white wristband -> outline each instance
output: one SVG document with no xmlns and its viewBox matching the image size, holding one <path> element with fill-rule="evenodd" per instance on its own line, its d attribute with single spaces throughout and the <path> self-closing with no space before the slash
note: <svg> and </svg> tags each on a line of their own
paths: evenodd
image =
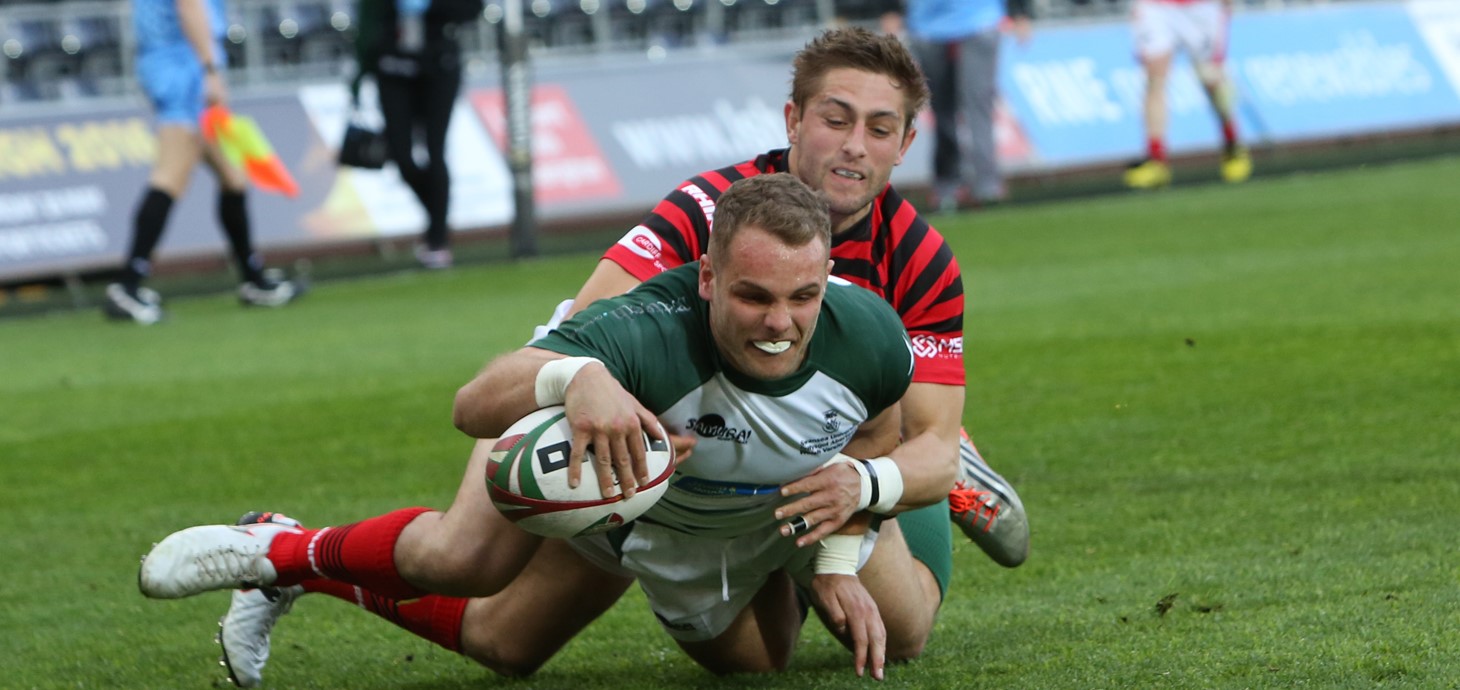
<svg viewBox="0 0 1460 690">
<path fill-rule="evenodd" d="M 551 361 L 545 364 L 539 369 L 535 381 L 535 401 L 540 408 L 563 404 L 566 398 L 566 389 L 575 375 L 585 366 L 592 363 L 601 363 L 601 361 L 591 357 L 569 357 Z"/>
<path fill-rule="evenodd" d="M 814 565 L 814 572 L 818 575 L 834 574 L 856 576 L 863 535 L 832 534 L 822 539 L 819 543 Z"/>
<path fill-rule="evenodd" d="M 895 461 L 885 456 L 868 460 L 861 460 L 839 453 L 832 460 L 849 463 L 860 475 L 862 486 L 857 510 L 868 510 L 874 513 L 885 515 L 891 513 L 901 498 L 904 491 L 904 483 L 900 470 Z"/>
</svg>

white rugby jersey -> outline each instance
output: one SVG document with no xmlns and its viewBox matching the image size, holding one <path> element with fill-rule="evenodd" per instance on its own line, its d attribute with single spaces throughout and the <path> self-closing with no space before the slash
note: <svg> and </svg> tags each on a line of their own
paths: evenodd
<svg viewBox="0 0 1460 690">
<path fill-rule="evenodd" d="M 774 508 L 782 502 L 779 486 L 810 474 L 846 446 L 858 426 L 899 401 L 911 381 L 914 355 L 900 319 L 884 300 L 868 290 L 836 281 L 829 283 L 805 363 L 791 376 L 771 381 L 754 379 L 732 369 L 721 359 L 709 330 L 708 303 L 698 296 L 698 262 L 662 273 L 621 296 L 595 303 L 531 345 L 567 355 L 598 357 L 624 387 L 657 416 L 668 432 L 699 438 L 691 457 L 679 467 L 665 496 L 640 518 L 689 533 L 717 537 L 737 536 L 774 524 Z"/>
</svg>

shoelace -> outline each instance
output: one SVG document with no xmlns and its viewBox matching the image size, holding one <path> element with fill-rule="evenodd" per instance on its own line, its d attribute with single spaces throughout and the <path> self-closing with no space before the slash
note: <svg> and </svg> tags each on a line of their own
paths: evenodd
<svg viewBox="0 0 1460 690">
<path fill-rule="evenodd" d="M 209 580 L 248 585 L 261 579 L 257 564 L 257 556 L 263 551 L 263 544 L 241 548 L 233 545 L 218 547 L 198 555 L 196 560 L 199 571 Z"/>
<path fill-rule="evenodd" d="M 961 480 L 956 487 L 949 494 L 950 511 L 960 516 L 971 513 L 972 517 L 970 524 L 976 526 L 983 520 L 983 531 L 989 531 L 997 519 L 1002 506 L 996 504 L 992 492 L 968 487 Z"/>
</svg>

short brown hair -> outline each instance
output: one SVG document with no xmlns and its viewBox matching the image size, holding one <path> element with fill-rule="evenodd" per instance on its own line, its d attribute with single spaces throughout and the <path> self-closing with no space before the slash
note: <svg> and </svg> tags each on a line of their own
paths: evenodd
<svg viewBox="0 0 1460 690">
<path fill-rule="evenodd" d="M 807 44 L 794 58 L 791 99 L 798 109 L 817 93 L 826 74 L 834 69 L 849 68 L 886 76 L 903 90 L 905 110 L 904 133 L 911 130 L 914 118 L 928 102 L 929 92 L 925 78 L 912 55 L 897 36 L 876 33 L 860 27 L 842 27 L 827 30 Z"/>
<path fill-rule="evenodd" d="M 802 247 L 817 239 L 821 240 L 829 255 L 831 240 L 830 212 L 826 202 L 797 177 L 788 173 L 754 175 L 734 183 L 717 199 L 713 229 L 710 235 L 708 253 L 711 258 L 724 255 L 739 229 L 750 226 L 760 228 L 790 247 Z"/>
</svg>

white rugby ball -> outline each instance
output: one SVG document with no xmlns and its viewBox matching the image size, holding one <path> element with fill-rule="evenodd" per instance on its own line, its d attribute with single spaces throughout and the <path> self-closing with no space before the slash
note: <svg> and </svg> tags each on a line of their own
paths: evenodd
<svg viewBox="0 0 1460 690">
<path fill-rule="evenodd" d="M 502 515 L 526 531 L 546 537 L 565 538 L 591 534 L 612 529 L 640 516 L 664 495 L 674 470 L 673 450 L 668 442 L 644 437 L 650 481 L 638 488 L 632 498 L 625 500 L 621 493 L 606 499 L 600 493 L 591 449 L 585 452 L 580 483 L 576 489 L 569 487 L 568 470 L 573 432 L 565 416 L 565 408 L 559 405 L 535 411 L 509 427 L 491 450 L 486 470 L 486 482 L 489 496 Z"/>
</svg>

